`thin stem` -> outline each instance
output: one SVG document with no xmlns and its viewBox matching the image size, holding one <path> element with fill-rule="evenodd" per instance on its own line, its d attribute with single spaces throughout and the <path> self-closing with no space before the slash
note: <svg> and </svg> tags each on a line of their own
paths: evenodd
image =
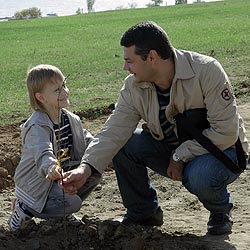
<svg viewBox="0 0 250 250">
<path fill-rule="evenodd" d="M 62 186 L 64 185 L 63 178 L 62 172 L 63 174 L 62 162 L 63 152 L 61 152 L 61 130 L 60 132 L 61 126 L 61 114 L 62 112 L 60 106 L 60 96 L 62 88 L 59 90 L 58 97 L 58 155 L 57 155 L 59 167 L 60 167 L 60 171 Z M 63 189 L 62 188 L 63 204 L 63 218 L 64 236 L 64 246 L 66 250 L 67 248 L 67 244 L 68 242 L 67 237 L 66 220 L 66 215 L 65 198 L 65 193 Z M 67 77 L 63 80 L 66 81 Z"/>
</svg>

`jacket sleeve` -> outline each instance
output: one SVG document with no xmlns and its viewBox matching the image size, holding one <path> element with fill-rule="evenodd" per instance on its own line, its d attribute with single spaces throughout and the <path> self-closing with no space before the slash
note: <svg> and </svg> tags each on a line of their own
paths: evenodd
<svg viewBox="0 0 250 250">
<path fill-rule="evenodd" d="M 93 139 L 93 136 L 87 129 L 83 128 L 83 137 L 84 137 L 86 142 L 86 146 L 88 146 Z"/>
<path fill-rule="evenodd" d="M 86 150 L 84 155 L 82 161 L 88 163 L 94 167 L 98 172 L 102 173 L 111 161 L 116 154 L 125 144 L 132 135 L 136 127 L 140 120 L 140 116 L 136 110 L 133 105 L 133 101 L 131 97 L 131 90 L 128 84 L 127 85 L 125 79 L 125 83 L 121 91 L 115 109 L 110 116 L 104 125 L 103 129 L 98 133 L 91 142 Z"/>
<path fill-rule="evenodd" d="M 237 112 L 236 101 L 228 78 L 222 67 L 218 61 L 213 61 L 205 68 L 200 80 L 200 84 L 204 98 L 204 103 L 207 110 L 207 118 L 209 122 L 211 127 L 203 131 L 203 134 L 207 137 L 218 147 L 222 150 L 224 150 L 232 146 L 236 141 L 239 135 L 239 116 Z M 203 154 L 208 152 L 195 140 L 188 140 L 180 145 L 176 150 L 177 153 L 182 160 L 187 161 L 192 160 L 195 156 Z"/>
<path fill-rule="evenodd" d="M 49 167 L 57 163 L 57 159 L 54 153 L 52 141 L 53 137 L 52 131 L 51 130 L 48 126 L 32 125 L 24 138 L 25 148 L 26 151 L 31 153 L 37 167 L 37 172 L 39 176 L 44 177 L 47 175 Z"/>
</svg>

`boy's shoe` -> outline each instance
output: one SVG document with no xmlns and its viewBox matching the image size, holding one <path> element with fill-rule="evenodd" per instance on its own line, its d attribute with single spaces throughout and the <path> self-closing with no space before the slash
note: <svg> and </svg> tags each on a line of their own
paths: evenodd
<svg viewBox="0 0 250 250">
<path fill-rule="evenodd" d="M 156 211 L 151 215 L 146 217 L 139 220 L 135 220 L 129 217 L 128 216 L 127 214 L 123 217 L 122 224 L 127 225 L 127 226 L 134 225 L 138 224 L 144 226 L 161 226 L 163 223 L 163 212 L 159 206 Z"/>
<path fill-rule="evenodd" d="M 10 232 L 11 231 L 15 231 L 19 229 L 23 226 L 24 226 L 25 222 L 29 221 L 33 216 L 24 206 L 24 203 L 17 198 L 13 200 L 11 208 L 12 210 L 12 214 L 9 219 L 8 222 Z"/>
<path fill-rule="evenodd" d="M 68 215 L 65 217 L 68 222 L 81 222 L 82 224 L 82 219 L 79 217 L 73 214 L 69 214 L 71 215 Z"/>
<path fill-rule="evenodd" d="M 231 215 L 231 212 L 228 213 L 226 212 L 222 213 L 210 213 L 209 222 L 208 220 L 207 229 L 208 233 L 212 235 L 218 235 L 231 233 L 233 223 Z"/>
</svg>

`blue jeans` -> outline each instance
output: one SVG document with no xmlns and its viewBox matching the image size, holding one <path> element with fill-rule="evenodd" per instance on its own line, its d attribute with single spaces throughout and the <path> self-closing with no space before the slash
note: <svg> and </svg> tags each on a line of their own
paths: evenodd
<svg viewBox="0 0 250 250">
<path fill-rule="evenodd" d="M 77 194 L 73 195 L 65 193 L 63 194 L 62 190 L 58 185 L 56 181 L 54 181 L 52 187 L 50 191 L 45 205 L 41 213 L 39 213 L 25 205 L 25 208 L 30 212 L 36 217 L 45 219 L 49 218 L 62 217 L 75 213 L 81 209 L 82 203 L 100 182 L 102 177 L 99 173 L 94 173 L 88 179 L 84 185 L 79 189 Z"/>
<path fill-rule="evenodd" d="M 32 209 L 26 205 L 25 206 L 26 209 L 32 213 L 35 217 L 44 219 L 60 217 L 64 217 L 64 215 L 68 215 L 76 212 L 80 209 L 82 205 L 82 201 L 80 197 L 77 195 L 72 195 L 65 193 L 63 198 L 63 193 L 61 187 L 60 189 L 57 183 L 58 182 L 53 182 L 53 184 L 49 194 L 44 208 L 42 212 L 40 213 Z"/>
<path fill-rule="evenodd" d="M 148 174 L 147 167 L 163 176 L 167 177 L 167 168 L 169 164 L 172 148 L 166 141 L 157 141 L 148 133 L 138 128 L 123 148 L 118 152 L 113 161 L 115 168 L 118 184 L 120 190 L 124 205 L 127 209 L 127 215 L 133 219 L 140 219 L 153 213 L 159 205 L 156 191 L 150 182 Z M 233 182 L 239 175 L 233 173 L 211 154 L 205 154 L 195 158 L 187 164 L 184 169 L 183 178 L 182 182 L 188 191 L 197 196 L 199 200 L 203 203 L 204 207 L 211 212 L 228 212 L 233 206 L 233 202 L 227 189 L 227 185 Z M 237 161 L 235 150 L 232 147 L 224 151 L 233 161 Z"/>
</svg>

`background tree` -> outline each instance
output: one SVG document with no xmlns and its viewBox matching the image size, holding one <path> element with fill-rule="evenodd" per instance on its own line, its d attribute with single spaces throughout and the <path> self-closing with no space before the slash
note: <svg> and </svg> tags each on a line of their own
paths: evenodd
<svg viewBox="0 0 250 250">
<path fill-rule="evenodd" d="M 14 15 L 15 18 L 18 19 L 22 19 L 37 18 L 42 16 L 42 14 L 41 10 L 35 7 L 31 7 L 33 8 L 26 9 L 20 10 L 22 11 L 17 11 Z"/>
<path fill-rule="evenodd" d="M 148 7 L 150 7 L 161 6 L 159 5 L 163 3 L 163 0 L 152 0 L 150 1 L 154 3 L 149 3 L 145 5 Z"/>
<path fill-rule="evenodd" d="M 76 11 L 77 16 L 78 15 L 83 13 L 81 8 L 78 8 Z"/>
<path fill-rule="evenodd" d="M 128 4 L 128 8 L 133 9 L 137 7 L 137 3 L 133 2 L 129 3 Z"/>
<path fill-rule="evenodd" d="M 122 5 L 119 6 L 118 6 L 114 9 L 117 10 L 122 10 L 127 8 Z"/>
<path fill-rule="evenodd" d="M 93 12 L 94 11 L 93 7 L 95 2 L 95 0 L 87 0 L 87 4 L 88 12 Z"/>
<path fill-rule="evenodd" d="M 175 0 L 175 4 L 177 5 L 178 4 L 183 4 L 187 3 L 187 0 Z"/>
</svg>

